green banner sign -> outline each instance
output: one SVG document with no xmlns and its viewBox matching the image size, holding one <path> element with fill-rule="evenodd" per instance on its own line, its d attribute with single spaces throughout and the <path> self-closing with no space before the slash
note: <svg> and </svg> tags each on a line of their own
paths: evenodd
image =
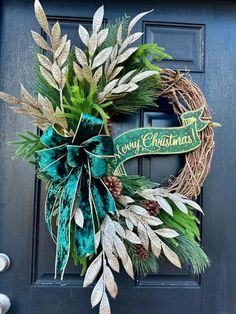
<svg viewBox="0 0 236 314">
<path fill-rule="evenodd" d="M 154 127 L 133 129 L 123 133 L 114 139 L 114 143 L 115 157 L 112 163 L 112 168 L 113 172 L 127 160 L 135 157 L 145 155 L 168 154 L 177 154 L 189 152 L 197 148 L 200 144 L 199 132 L 201 132 L 207 125 L 209 121 L 200 120 L 204 110 L 204 107 L 197 110 L 184 112 L 180 117 L 183 126 L 178 127 L 160 128 Z"/>
</svg>

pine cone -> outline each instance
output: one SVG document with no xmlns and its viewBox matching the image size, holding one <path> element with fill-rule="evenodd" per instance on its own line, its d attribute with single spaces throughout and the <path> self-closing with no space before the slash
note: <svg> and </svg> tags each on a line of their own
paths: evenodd
<svg viewBox="0 0 236 314">
<path fill-rule="evenodd" d="M 139 244 L 137 246 L 136 244 L 136 249 L 138 257 L 144 261 L 145 261 L 149 258 L 149 254 L 147 250 L 142 246 L 144 245 Z"/>
<path fill-rule="evenodd" d="M 104 177 L 103 180 L 108 189 L 114 198 L 116 198 L 121 194 L 122 188 L 122 183 L 117 177 L 113 176 L 106 176 L 108 177 Z"/>
<path fill-rule="evenodd" d="M 149 214 L 153 216 L 157 216 L 160 212 L 161 208 L 159 204 L 155 201 L 149 200 L 144 200 L 141 202 L 141 206 L 145 208 L 149 213 Z"/>
</svg>

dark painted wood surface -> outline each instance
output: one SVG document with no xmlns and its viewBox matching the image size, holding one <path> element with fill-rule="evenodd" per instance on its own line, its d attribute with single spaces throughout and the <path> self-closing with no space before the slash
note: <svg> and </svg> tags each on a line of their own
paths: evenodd
<svg viewBox="0 0 236 314">
<path fill-rule="evenodd" d="M 216 131 L 216 149 L 211 172 L 203 189 L 201 197 L 205 213 L 202 228 L 203 245 L 212 262 L 212 267 L 201 277 L 193 278 L 186 269 L 179 271 L 167 263 L 162 263 L 159 275 L 145 278 L 136 278 L 136 282 L 130 281 L 123 273 L 116 277 L 120 288 L 117 299 L 111 302 L 114 314 L 126 313 L 135 314 L 231 314 L 236 313 L 236 252 L 235 248 L 236 234 L 235 188 L 236 184 L 236 144 L 235 139 L 236 113 L 235 109 L 236 89 L 236 40 L 236 3 L 232 1 L 172 1 L 162 3 L 151 0 L 121 1 L 104 1 L 106 9 L 106 19 L 110 20 L 126 11 L 130 16 L 154 7 L 156 11 L 137 25 L 136 30 L 144 30 L 144 42 L 156 42 L 166 47 L 168 52 L 175 58 L 172 62 L 163 61 L 161 66 L 182 69 L 189 68 L 193 77 L 203 90 L 212 109 L 214 120 L 222 123 L 223 127 Z M 94 313 L 90 308 L 90 297 L 91 289 L 83 289 L 81 279 L 76 268 L 70 263 L 63 283 L 53 280 L 54 258 L 55 248 L 48 236 L 43 219 L 43 200 L 45 193 L 44 188 L 35 181 L 33 168 L 22 161 L 11 161 L 12 147 L 7 146 L 8 141 L 14 139 L 16 131 L 33 130 L 27 118 L 15 114 L 1 104 L 0 111 L 1 126 L 0 203 L 0 250 L 10 256 L 12 265 L 8 272 L 0 274 L 0 292 L 8 295 L 13 303 L 10 313 L 25 314 Z M 30 90 L 32 84 L 33 43 L 29 29 L 40 31 L 33 15 L 33 1 L 21 0 L 1 0 L 0 36 L 0 89 L 18 95 L 20 81 Z M 61 20 L 63 31 L 69 34 L 75 44 L 79 44 L 77 40 L 77 28 L 79 22 L 88 25 L 95 10 L 102 3 L 98 1 L 52 0 L 42 2 L 52 23 L 55 19 Z M 170 174 L 176 174 L 181 166 L 182 157 L 169 157 L 145 158 L 140 161 L 131 161 L 128 165 L 130 173 L 141 173 L 150 177 L 154 180 L 164 183 Z M 142 125 L 169 126 L 177 123 L 172 113 L 159 112 L 141 112 L 135 116 L 116 121 L 114 134 Z"/>
</svg>

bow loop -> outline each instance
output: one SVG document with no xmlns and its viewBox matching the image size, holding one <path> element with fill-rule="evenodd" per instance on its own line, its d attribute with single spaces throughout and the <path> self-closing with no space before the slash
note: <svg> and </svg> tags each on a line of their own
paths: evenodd
<svg viewBox="0 0 236 314">
<path fill-rule="evenodd" d="M 86 161 L 86 155 L 83 147 L 82 146 L 72 145 L 68 145 L 66 146 L 67 150 L 67 160 L 68 164 L 72 167 L 77 167 L 82 164 L 81 163 Z"/>
<path fill-rule="evenodd" d="M 103 124 L 102 120 L 100 119 L 87 114 L 82 114 L 79 122 L 74 136 L 72 142 L 76 145 L 78 145 L 95 136 L 101 131 Z"/>
</svg>

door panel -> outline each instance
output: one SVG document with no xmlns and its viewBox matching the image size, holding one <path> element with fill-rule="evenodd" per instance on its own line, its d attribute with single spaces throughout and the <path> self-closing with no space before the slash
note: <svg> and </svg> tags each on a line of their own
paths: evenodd
<svg viewBox="0 0 236 314">
<path fill-rule="evenodd" d="M 158 3 L 152 0 L 142 1 L 138 0 L 130 2 L 121 1 L 105 1 L 105 22 L 112 20 L 126 12 L 130 16 L 154 7 L 155 11 L 137 24 L 136 30 L 144 32 L 143 43 L 158 43 L 166 48 L 166 52 L 172 55 L 174 60 L 161 62 L 160 66 L 182 70 L 189 69 L 192 77 L 203 90 L 214 114 L 214 120 L 223 123 L 223 128 L 216 131 L 216 150 L 211 172 L 202 190 L 200 202 L 205 210 L 202 226 L 203 246 L 212 261 L 212 266 L 203 276 L 193 277 L 187 269 L 178 270 L 165 261 L 161 262 L 159 274 L 131 280 L 123 273 L 116 276 L 119 288 L 118 298 L 111 302 L 113 313 L 148 314 L 231 314 L 236 312 L 236 274 L 234 270 L 236 261 L 236 251 L 232 246 L 236 239 L 236 216 L 234 208 L 235 199 L 233 188 L 236 184 L 235 141 L 233 137 L 235 133 L 236 60 L 235 56 L 236 44 L 235 40 L 236 28 L 236 4 L 232 1 L 217 2 L 205 1 L 170 1 L 166 3 Z M 45 227 L 43 210 L 45 194 L 45 188 L 34 178 L 34 169 L 22 161 L 10 161 L 14 149 L 5 143 L 15 138 L 15 132 L 27 129 L 35 131 L 27 118 L 17 116 L 6 107 L 1 106 L 1 124 L 0 207 L 0 250 L 10 256 L 13 264 L 8 271 L 0 274 L 0 292 L 8 295 L 13 303 L 9 313 L 29 314 L 97 313 L 90 308 L 91 288 L 82 289 L 83 280 L 79 275 L 79 270 L 70 260 L 64 281 L 54 280 L 54 265 L 55 247 L 51 240 Z M 41 32 L 33 15 L 33 0 L 3 0 L 1 4 L 0 89 L 17 95 L 20 81 L 29 89 L 32 85 L 33 78 L 32 67 L 33 59 L 31 46 L 33 46 L 30 29 Z M 72 39 L 72 43 L 80 46 L 77 33 L 79 22 L 87 28 L 91 23 L 91 17 L 101 1 L 71 1 L 41 1 L 51 23 L 59 19 L 63 31 Z M 184 156 L 143 157 L 126 163 L 129 174 L 141 174 L 165 185 L 171 175 L 176 175 L 184 163 Z M 114 136 L 129 129 L 142 126 L 174 126 L 180 123 L 165 100 L 159 102 L 158 111 L 140 111 L 137 115 L 114 120 Z"/>
</svg>

